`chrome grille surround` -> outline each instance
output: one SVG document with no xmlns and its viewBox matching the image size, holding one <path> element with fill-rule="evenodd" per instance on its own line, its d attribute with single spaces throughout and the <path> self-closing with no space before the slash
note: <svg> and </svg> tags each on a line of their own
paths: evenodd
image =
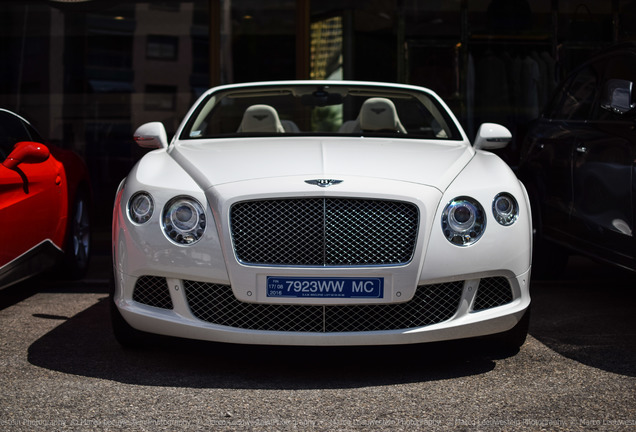
<svg viewBox="0 0 636 432">
<path fill-rule="evenodd" d="M 503 277 L 490 277 L 481 279 L 475 298 L 473 306 L 473 311 L 479 311 L 507 304 L 513 302 L 513 295 L 511 286 L 507 278 Z"/>
<path fill-rule="evenodd" d="M 244 303 L 236 299 L 230 286 L 184 280 L 185 293 L 191 312 L 199 319 L 210 323 L 242 329 L 269 331 L 308 332 L 324 333 L 335 332 L 358 332 L 415 328 L 446 321 L 454 316 L 458 309 L 463 290 L 464 281 L 419 286 L 413 298 L 409 302 L 394 304 L 345 305 L 283 305 Z"/>
<path fill-rule="evenodd" d="M 237 202 L 230 209 L 231 233 L 236 257 L 241 263 L 251 265 L 320 266 L 352 266 L 397 265 L 408 263 L 412 259 L 415 248 L 419 223 L 419 212 L 416 205 L 400 201 L 341 198 L 293 198 Z"/>
<path fill-rule="evenodd" d="M 141 276 L 137 281 L 134 289 L 132 299 L 139 303 L 164 309 L 173 309 L 173 305 L 168 285 L 166 279 L 162 277 L 152 276 Z"/>
</svg>

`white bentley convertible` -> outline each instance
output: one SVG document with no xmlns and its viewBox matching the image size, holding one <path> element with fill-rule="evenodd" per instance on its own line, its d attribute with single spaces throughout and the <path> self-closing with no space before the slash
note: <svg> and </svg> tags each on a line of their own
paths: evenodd
<svg viewBox="0 0 636 432">
<path fill-rule="evenodd" d="M 141 125 L 133 137 L 140 146 L 156 148 L 141 159 L 120 186 L 114 207 L 113 238 L 114 278 L 111 303 L 114 332 L 121 344 L 135 346 L 151 333 L 203 340 L 248 344 L 305 345 L 374 345 L 418 343 L 492 335 L 502 336 L 504 343 L 521 346 L 528 330 L 532 226 L 526 190 L 505 163 L 487 150 L 504 147 L 511 138 L 508 130 L 496 124 L 482 124 L 472 145 L 448 107 L 432 91 L 416 86 L 342 81 L 290 81 L 229 85 L 210 89 L 195 103 L 170 142 L 161 123 Z"/>
</svg>

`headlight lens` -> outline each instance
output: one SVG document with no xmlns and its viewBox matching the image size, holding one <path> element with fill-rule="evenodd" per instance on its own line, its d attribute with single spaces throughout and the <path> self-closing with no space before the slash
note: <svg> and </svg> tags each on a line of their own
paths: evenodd
<svg viewBox="0 0 636 432">
<path fill-rule="evenodd" d="M 188 245 L 197 242 L 203 235 L 206 225 L 206 217 L 202 205 L 195 199 L 188 197 L 177 197 L 168 202 L 164 208 L 162 219 L 162 226 L 168 238 L 178 244 Z"/>
<path fill-rule="evenodd" d="M 128 206 L 128 212 L 131 219 L 134 223 L 142 224 L 148 221 L 151 217 L 154 211 L 154 203 L 151 195 L 145 192 L 137 192 L 130 198 Z"/>
<path fill-rule="evenodd" d="M 517 220 L 519 212 L 518 204 L 515 198 L 509 193 L 500 193 L 494 198 L 492 208 L 493 214 L 498 223 L 504 226 L 512 225 Z"/>
<path fill-rule="evenodd" d="M 475 200 L 469 197 L 455 197 L 445 208 L 442 215 L 442 228 L 445 236 L 449 242 L 459 246 L 466 246 L 475 243 L 482 235 L 486 226 L 486 219 L 484 211 L 481 205 Z"/>
</svg>

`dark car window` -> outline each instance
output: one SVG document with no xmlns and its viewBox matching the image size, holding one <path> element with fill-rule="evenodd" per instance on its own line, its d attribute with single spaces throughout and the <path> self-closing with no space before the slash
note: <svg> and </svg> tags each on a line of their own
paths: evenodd
<svg viewBox="0 0 636 432">
<path fill-rule="evenodd" d="M 598 74 L 595 68 L 590 66 L 581 70 L 567 81 L 556 95 L 552 103 L 552 107 L 548 111 L 548 117 L 553 119 L 572 120 L 587 120 L 597 95 L 598 79 Z"/>
<path fill-rule="evenodd" d="M 0 111 L 0 159 L 4 160 L 12 150 L 16 143 L 22 141 L 30 141 L 31 137 L 24 126 L 21 120 L 16 116 L 4 111 Z"/>
<path fill-rule="evenodd" d="M 636 54 L 629 53 L 623 55 L 615 56 L 608 59 L 606 63 L 605 74 L 605 79 L 621 79 L 636 82 Z"/>
<path fill-rule="evenodd" d="M 633 91 L 636 92 L 636 55 L 631 53 L 626 53 L 609 58 L 605 62 L 605 71 L 601 90 L 603 90 L 607 81 L 613 79 L 625 80 L 634 83 L 634 87 Z M 633 119 L 636 114 L 634 111 L 624 114 L 616 114 L 610 110 L 601 108 L 597 103 L 594 113 L 593 118 L 599 120 L 620 121 L 622 120 Z M 636 95 L 632 95 L 632 100 L 636 99 Z"/>
</svg>

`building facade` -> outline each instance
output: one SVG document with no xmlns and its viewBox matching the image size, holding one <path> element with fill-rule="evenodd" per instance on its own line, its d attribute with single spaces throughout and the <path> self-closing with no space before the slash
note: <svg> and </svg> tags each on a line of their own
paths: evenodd
<svg viewBox="0 0 636 432">
<path fill-rule="evenodd" d="M 631 0 L 363 0 L 192 0 L 188 1 L 128 0 L 11 0 L 0 3 L 0 106 L 26 116 L 52 143 L 81 153 L 90 167 L 95 194 L 97 225 L 109 229 L 111 204 L 117 185 L 143 152 L 131 141 L 134 128 L 148 121 L 163 121 L 169 134 L 174 132 L 192 102 L 210 86 L 227 83 L 284 79 L 350 79 L 412 83 L 432 88 L 446 100 L 471 136 L 482 121 L 502 122 L 519 138 L 529 120 L 536 118 L 557 82 L 584 59 L 613 43 L 636 39 L 636 2 Z M 514 165 L 514 144 L 507 158 Z"/>
</svg>

